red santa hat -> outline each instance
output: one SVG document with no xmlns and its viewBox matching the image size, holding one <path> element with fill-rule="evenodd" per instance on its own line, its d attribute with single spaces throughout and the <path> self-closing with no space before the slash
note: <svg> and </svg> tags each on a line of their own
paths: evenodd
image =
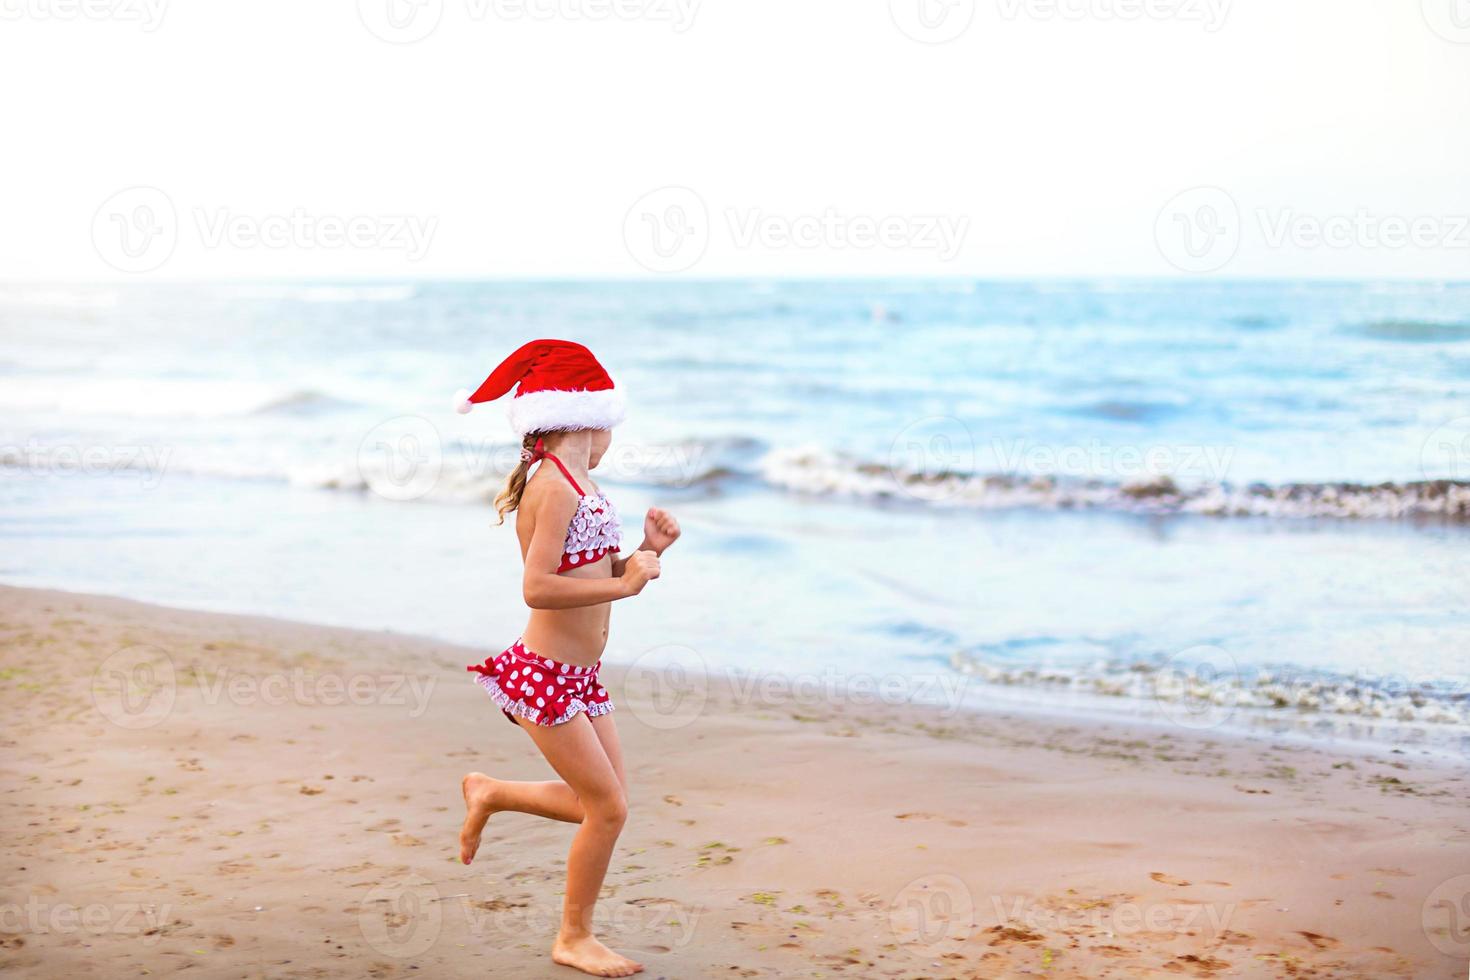
<svg viewBox="0 0 1470 980">
<path fill-rule="evenodd" d="M 505 359 L 473 393 L 462 389 L 456 396 L 456 410 L 467 414 L 475 404 L 503 397 L 513 386 L 520 385 L 506 410 L 512 428 L 520 437 L 532 432 L 611 428 L 625 419 L 624 400 L 608 373 L 584 345 L 562 340 L 544 339 L 527 343 Z"/>
</svg>

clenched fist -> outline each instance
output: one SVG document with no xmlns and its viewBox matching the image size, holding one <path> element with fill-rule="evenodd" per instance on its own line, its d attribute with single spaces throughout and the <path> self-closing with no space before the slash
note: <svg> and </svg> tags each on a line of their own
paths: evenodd
<svg viewBox="0 0 1470 980">
<path fill-rule="evenodd" d="M 660 561 L 657 554 L 650 550 L 642 550 L 634 553 L 627 560 L 621 578 L 626 595 L 632 596 L 640 593 L 648 582 L 660 576 Z"/>
<path fill-rule="evenodd" d="M 680 537 L 681 530 L 677 522 L 668 511 L 658 508 L 650 508 L 645 518 L 645 544 L 660 553 Z"/>
</svg>

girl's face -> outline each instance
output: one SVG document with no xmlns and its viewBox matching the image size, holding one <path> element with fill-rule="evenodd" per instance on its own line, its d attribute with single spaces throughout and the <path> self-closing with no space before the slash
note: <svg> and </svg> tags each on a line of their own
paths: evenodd
<svg viewBox="0 0 1470 980">
<path fill-rule="evenodd" d="M 601 429 L 599 430 L 592 430 L 591 435 L 588 468 L 592 469 L 596 467 L 610 446 L 612 434 L 611 430 Z"/>
</svg>

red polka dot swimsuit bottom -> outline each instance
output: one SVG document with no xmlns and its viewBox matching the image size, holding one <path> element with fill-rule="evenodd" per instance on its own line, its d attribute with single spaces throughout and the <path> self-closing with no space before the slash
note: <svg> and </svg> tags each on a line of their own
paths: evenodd
<svg viewBox="0 0 1470 980">
<path fill-rule="evenodd" d="M 597 681 L 600 663 L 587 667 L 561 663 L 528 651 L 518 639 L 510 648 L 478 665 L 469 665 L 466 669 L 479 675 L 474 679 L 513 724 L 519 716 L 544 727 L 562 724 L 584 711 L 591 717 L 612 711 L 614 707 L 605 688 Z"/>
</svg>

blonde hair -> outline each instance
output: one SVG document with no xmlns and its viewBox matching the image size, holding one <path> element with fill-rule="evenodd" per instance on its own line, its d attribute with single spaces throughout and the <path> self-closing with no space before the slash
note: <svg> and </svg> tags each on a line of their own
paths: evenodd
<svg viewBox="0 0 1470 980">
<path fill-rule="evenodd" d="M 523 451 L 517 466 L 508 476 L 502 489 L 493 500 L 499 517 L 498 524 L 503 524 L 507 515 L 518 509 L 526 486 L 529 471 L 532 464 L 527 457 L 541 434 L 533 432 L 525 435 L 522 444 Z"/>
</svg>

